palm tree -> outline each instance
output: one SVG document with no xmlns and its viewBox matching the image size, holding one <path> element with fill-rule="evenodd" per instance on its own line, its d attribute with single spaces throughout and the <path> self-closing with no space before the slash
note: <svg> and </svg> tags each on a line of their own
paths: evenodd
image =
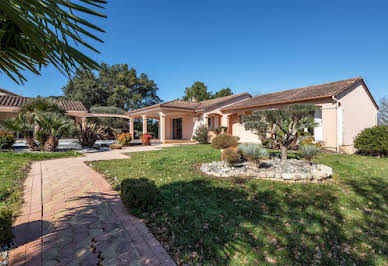
<svg viewBox="0 0 388 266">
<path fill-rule="evenodd" d="M 34 140 L 29 131 L 30 131 L 33 126 L 27 118 L 27 117 L 22 114 L 20 114 L 14 118 L 9 119 L 1 121 L 0 122 L 2 126 L 11 131 L 16 132 L 23 133 L 25 137 L 26 142 L 29 149 L 33 151 L 37 151 L 39 150 L 39 146 L 38 145 Z"/>
<path fill-rule="evenodd" d="M 69 133 L 75 130 L 74 122 L 60 114 L 54 113 L 48 113 L 44 116 L 38 117 L 36 121 L 39 127 L 39 131 L 46 136 L 47 136 L 47 140 L 43 144 L 43 150 L 47 152 L 52 152 L 57 149 L 59 140 L 64 134 Z"/>
<path fill-rule="evenodd" d="M 23 83 L 26 79 L 21 72 L 27 70 L 39 75 L 41 67 L 51 64 L 63 73 L 69 74 L 71 70 L 79 66 L 96 69 L 99 68 L 98 64 L 77 49 L 69 44 L 72 43 L 86 47 L 88 49 L 98 53 L 98 51 L 83 39 L 82 40 L 81 35 L 86 36 L 91 39 L 101 42 L 103 41 L 91 31 L 104 32 L 102 29 L 89 22 L 80 16 L 86 14 L 98 17 L 107 17 L 88 6 L 103 8 L 102 5 L 106 4 L 106 0 L 78 0 L 79 4 L 74 1 L 66 0 L 42 0 L 38 1 L 26 0 L 0 0 L 1 33 L 0 38 L 0 70 L 6 74 L 17 83 Z"/>
</svg>

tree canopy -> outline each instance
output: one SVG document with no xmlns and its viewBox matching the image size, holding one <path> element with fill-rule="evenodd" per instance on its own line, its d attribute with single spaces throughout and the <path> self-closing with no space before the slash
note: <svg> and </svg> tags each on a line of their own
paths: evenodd
<svg viewBox="0 0 388 266">
<path fill-rule="evenodd" d="M 88 109 L 94 106 L 112 106 L 120 108 L 127 111 L 155 104 L 160 102 L 160 98 L 156 94 L 158 89 L 157 84 L 144 73 L 138 74 L 134 68 L 128 68 L 128 64 L 119 64 L 110 66 L 106 64 L 101 64 L 101 69 L 96 76 L 92 71 L 85 69 L 78 69 L 74 77 L 70 80 L 66 86 L 62 88 L 65 96 L 68 99 L 81 101 Z"/>
<path fill-rule="evenodd" d="M 98 8 L 102 8 L 106 1 L 104 0 L 79 0 L 78 2 L 67 0 L 45 0 L 37 1 L 15 0 L 2 0 L 0 4 L 1 31 L 0 36 L 0 71 L 4 73 L 17 83 L 23 83 L 26 79 L 21 72 L 26 70 L 39 75 L 42 66 L 52 65 L 62 72 L 69 74 L 71 70 L 79 66 L 93 69 L 98 68 L 98 64 L 79 50 L 69 44 L 79 45 L 95 52 L 99 52 L 81 36 L 86 37 L 94 41 L 103 42 L 92 32 L 104 32 L 102 29 L 82 17 L 84 14 L 96 17 L 107 17 L 94 9 Z"/>
<path fill-rule="evenodd" d="M 201 101 L 208 100 L 221 97 L 228 96 L 233 94 L 230 88 L 221 89 L 214 94 L 213 93 L 208 91 L 208 87 L 206 86 L 204 82 L 199 81 L 195 81 L 192 86 L 185 89 L 185 94 L 182 99 L 183 100 L 187 101 L 194 100 Z"/>
<path fill-rule="evenodd" d="M 279 109 L 256 111 L 252 115 L 244 116 L 243 119 L 244 125 L 247 130 L 252 130 L 259 135 L 261 139 L 265 139 L 275 141 L 275 143 L 281 147 L 282 153 L 282 161 L 284 162 L 287 158 L 287 150 L 292 143 L 297 140 L 298 134 L 301 130 L 315 126 L 314 118 L 315 110 L 315 106 L 310 104 L 292 104 L 283 109 Z"/>
<path fill-rule="evenodd" d="M 381 98 L 379 104 L 378 119 L 378 123 L 381 125 L 388 125 L 388 96 L 384 96 L 386 97 Z"/>
</svg>

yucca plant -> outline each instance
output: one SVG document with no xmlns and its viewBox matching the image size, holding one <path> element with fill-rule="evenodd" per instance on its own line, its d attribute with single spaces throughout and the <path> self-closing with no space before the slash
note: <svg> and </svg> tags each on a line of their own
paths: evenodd
<svg viewBox="0 0 388 266">
<path fill-rule="evenodd" d="M 49 152 L 57 151 L 56 150 L 58 146 L 59 140 L 65 134 L 70 133 L 75 130 L 74 122 L 66 117 L 60 114 L 53 113 L 49 113 L 44 116 L 38 118 L 36 121 L 39 127 L 40 134 L 45 135 L 46 139 L 44 143 L 41 143 L 44 151 Z"/>
<path fill-rule="evenodd" d="M 38 145 L 30 134 L 30 130 L 33 128 L 33 124 L 31 122 L 25 115 L 21 114 L 19 114 L 19 115 L 13 118 L 1 121 L 0 122 L 3 127 L 13 132 L 17 132 L 22 133 L 24 134 L 27 145 L 31 151 L 37 151 L 39 150 L 39 146 Z"/>
<path fill-rule="evenodd" d="M 52 65 L 62 72 L 69 74 L 71 70 L 78 66 L 95 69 L 99 68 L 98 64 L 70 44 L 80 45 L 95 52 L 99 52 L 83 39 L 80 35 L 86 36 L 91 39 L 101 42 L 103 41 L 91 32 L 105 32 L 103 30 L 81 17 L 86 14 L 96 17 L 107 17 L 93 9 L 97 8 L 102 8 L 106 1 L 104 0 L 81 0 L 77 1 L 63 0 L 0 0 L 0 18 L 1 22 L 0 41 L 0 70 L 10 77 L 15 83 L 22 83 L 27 79 L 23 76 L 22 72 L 26 70 L 39 75 L 42 66 Z"/>
<path fill-rule="evenodd" d="M 242 153 L 245 156 L 251 161 L 258 162 L 259 160 L 268 156 L 268 153 L 266 149 L 260 145 L 259 144 L 251 143 L 243 143 L 238 146 L 238 151 Z"/>
<path fill-rule="evenodd" d="M 311 160 L 313 159 L 320 153 L 321 149 L 319 146 L 315 145 L 301 145 L 299 149 L 300 149 L 301 154 L 304 159 L 311 164 Z"/>
<path fill-rule="evenodd" d="M 78 130 L 78 143 L 83 147 L 87 147 L 92 148 L 97 140 L 100 139 L 104 139 L 108 136 L 107 129 L 107 128 L 98 125 L 93 123 L 89 123 L 84 126 L 80 126 L 82 127 Z"/>
</svg>

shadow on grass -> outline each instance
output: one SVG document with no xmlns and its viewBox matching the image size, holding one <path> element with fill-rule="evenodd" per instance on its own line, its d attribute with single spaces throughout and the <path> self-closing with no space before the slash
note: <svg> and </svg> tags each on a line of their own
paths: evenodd
<svg viewBox="0 0 388 266">
<path fill-rule="evenodd" d="M 340 264 L 365 263 L 367 259 L 360 256 L 351 250 L 357 239 L 351 239 L 344 231 L 351 228 L 344 226 L 343 218 L 338 206 L 336 193 L 331 186 L 316 186 L 306 185 L 307 194 L 302 190 L 297 192 L 286 186 L 272 186 L 267 184 L 265 188 L 260 188 L 260 183 L 256 183 L 249 190 L 236 186 L 219 186 L 206 179 L 202 179 L 186 182 L 177 182 L 161 186 L 161 197 L 160 201 L 152 205 L 147 213 L 137 213 L 143 217 L 154 234 L 164 245 L 178 264 L 199 262 L 217 264 L 234 263 L 253 264 L 271 263 L 288 264 Z"/>
</svg>

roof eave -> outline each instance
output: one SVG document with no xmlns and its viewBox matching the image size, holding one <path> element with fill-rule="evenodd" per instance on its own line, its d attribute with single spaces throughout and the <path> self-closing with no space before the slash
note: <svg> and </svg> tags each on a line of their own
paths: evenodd
<svg viewBox="0 0 388 266">
<path fill-rule="evenodd" d="M 274 102 L 263 104 L 256 104 L 243 106 L 233 107 L 234 106 L 227 108 L 221 109 L 221 111 L 228 111 L 237 109 L 241 109 L 252 108 L 268 106 L 281 104 L 285 104 L 302 102 L 314 100 L 323 99 L 328 98 L 329 99 L 333 96 L 329 95 L 330 96 L 324 95 L 326 96 L 313 97 L 302 99 L 286 101 Z"/>
</svg>

